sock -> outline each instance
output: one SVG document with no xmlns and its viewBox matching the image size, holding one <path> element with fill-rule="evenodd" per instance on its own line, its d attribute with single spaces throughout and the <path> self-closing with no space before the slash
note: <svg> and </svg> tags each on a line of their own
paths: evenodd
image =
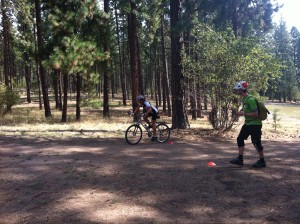
<svg viewBox="0 0 300 224">
<path fill-rule="evenodd" d="M 239 155 L 238 158 L 239 159 L 242 161 L 243 161 L 243 155 Z"/>
<path fill-rule="evenodd" d="M 265 162 L 264 158 L 260 158 L 261 163 L 262 162 Z"/>
</svg>

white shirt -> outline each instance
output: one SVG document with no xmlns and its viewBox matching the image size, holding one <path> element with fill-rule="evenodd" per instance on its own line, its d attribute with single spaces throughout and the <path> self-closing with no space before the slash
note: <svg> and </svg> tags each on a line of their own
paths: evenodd
<svg viewBox="0 0 300 224">
<path fill-rule="evenodd" d="M 146 102 L 145 100 L 144 105 L 146 107 L 146 111 L 147 110 L 151 107 L 153 111 L 156 111 L 154 112 L 158 113 L 158 109 L 152 105 L 147 101 Z"/>
</svg>

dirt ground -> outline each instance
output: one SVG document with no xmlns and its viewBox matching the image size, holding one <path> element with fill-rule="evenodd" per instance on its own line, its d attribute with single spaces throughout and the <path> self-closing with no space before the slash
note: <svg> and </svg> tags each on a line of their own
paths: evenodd
<svg viewBox="0 0 300 224">
<path fill-rule="evenodd" d="M 1 135 L 0 140 L 0 223 L 10 224 L 21 223 L 127 223 L 231 223 L 299 223 L 300 217 L 300 138 L 278 139 L 264 139 L 267 167 L 263 169 L 253 169 L 251 165 L 258 159 L 257 153 L 251 145 L 250 141 L 246 141 L 245 163 L 243 167 L 234 166 L 228 162 L 237 156 L 235 138 L 203 137 L 191 141 L 173 137 L 166 143 L 162 144 L 150 142 L 148 137 L 136 146 L 128 145 L 123 138 L 70 138 L 62 139 Z M 217 165 L 211 167 L 207 166 L 210 161 Z"/>
</svg>

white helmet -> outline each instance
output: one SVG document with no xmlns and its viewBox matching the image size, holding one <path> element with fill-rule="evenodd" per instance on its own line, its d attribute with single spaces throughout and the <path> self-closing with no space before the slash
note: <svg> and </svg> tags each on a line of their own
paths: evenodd
<svg viewBox="0 0 300 224">
<path fill-rule="evenodd" d="M 234 87 L 232 88 L 235 90 L 247 90 L 248 86 L 248 83 L 245 81 L 241 81 L 237 83 L 236 83 Z"/>
<path fill-rule="evenodd" d="M 136 100 L 145 100 L 145 97 L 142 95 L 140 95 L 136 97 Z"/>
</svg>

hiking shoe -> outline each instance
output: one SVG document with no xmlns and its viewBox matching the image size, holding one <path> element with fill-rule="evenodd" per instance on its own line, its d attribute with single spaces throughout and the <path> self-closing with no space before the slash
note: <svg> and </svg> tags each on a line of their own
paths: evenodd
<svg viewBox="0 0 300 224">
<path fill-rule="evenodd" d="M 242 160 L 238 158 L 231 160 L 230 163 L 233 164 L 242 166 L 243 164 L 243 160 Z"/>
<path fill-rule="evenodd" d="M 156 141 L 157 139 L 157 137 L 156 136 L 152 136 L 151 139 L 151 141 Z"/>
<path fill-rule="evenodd" d="M 253 168 L 261 168 L 266 167 L 266 163 L 264 161 L 258 160 L 254 165 L 253 163 Z"/>
</svg>

